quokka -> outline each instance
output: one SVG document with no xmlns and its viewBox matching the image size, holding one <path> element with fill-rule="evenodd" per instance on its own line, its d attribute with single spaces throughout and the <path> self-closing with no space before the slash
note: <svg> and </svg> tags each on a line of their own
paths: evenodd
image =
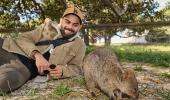
<svg viewBox="0 0 170 100">
<path fill-rule="evenodd" d="M 88 89 L 92 94 L 94 96 L 96 95 L 98 90 L 99 90 L 105 93 L 110 99 L 111 100 L 137 100 L 138 98 L 138 84 L 133 70 L 128 68 L 123 68 L 119 62 L 117 58 L 115 53 L 110 49 L 106 48 L 100 48 L 95 50 L 86 56 L 83 63 L 83 67 L 84 75 L 86 83 Z"/>
</svg>

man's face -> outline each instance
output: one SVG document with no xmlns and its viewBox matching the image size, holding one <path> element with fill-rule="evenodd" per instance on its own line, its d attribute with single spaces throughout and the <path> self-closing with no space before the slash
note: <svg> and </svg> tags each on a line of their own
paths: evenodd
<svg viewBox="0 0 170 100">
<path fill-rule="evenodd" d="M 69 36 L 77 33 L 81 28 L 81 26 L 79 18 L 77 16 L 70 14 L 71 15 L 66 15 L 66 16 L 61 18 L 60 21 L 61 31 L 64 36 Z"/>
</svg>

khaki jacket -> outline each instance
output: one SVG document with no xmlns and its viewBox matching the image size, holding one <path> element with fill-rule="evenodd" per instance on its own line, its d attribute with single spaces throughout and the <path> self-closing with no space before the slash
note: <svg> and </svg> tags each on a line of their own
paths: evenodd
<svg viewBox="0 0 170 100">
<path fill-rule="evenodd" d="M 62 37 L 60 30 L 60 28 L 58 24 L 51 22 L 49 23 L 45 23 L 41 25 L 34 30 L 20 34 L 19 35 L 15 40 L 11 38 L 6 38 L 4 41 L 2 48 L 8 51 L 9 52 L 17 53 L 32 59 L 32 51 L 37 50 L 41 53 L 43 54 L 48 51 L 53 48 L 53 51 L 52 51 L 49 59 L 49 63 L 51 64 L 60 65 L 64 65 L 62 66 L 63 72 L 63 77 L 71 77 L 77 75 L 81 74 L 79 73 L 81 72 L 83 59 L 85 55 L 85 51 L 86 47 L 85 44 L 82 39 L 79 38 L 79 34 L 78 33 L 73 37 L 69 40 L 73 40 L 73 41 L 63 44 L 54 48 L 53 47 L 53 45 L 52 45 L 35 46 L 36 43 L 40 41 L 47 40 L 51 40 Z"/>
</svg>

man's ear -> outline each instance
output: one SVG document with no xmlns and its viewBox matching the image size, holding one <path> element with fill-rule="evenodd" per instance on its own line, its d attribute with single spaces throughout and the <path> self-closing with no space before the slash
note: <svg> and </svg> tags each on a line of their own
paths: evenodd
<svg viewBox="0 0 170 100">
<path fill-rule="evenodd" d="M 60 25 L 62 22 L 63 18 L 61 16 L 59 23 Z"/>
<path fill-rule="evenodd" d="M 79 30 L 81 29 L 83 25 L 81 23 Z"/>
</svg>

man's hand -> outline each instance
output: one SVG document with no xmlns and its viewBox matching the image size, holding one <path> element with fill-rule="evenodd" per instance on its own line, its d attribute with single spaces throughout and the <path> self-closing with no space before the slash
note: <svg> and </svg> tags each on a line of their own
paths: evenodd
<svg viewBox="0 0 170 100">
<path fill-rule="evenodd" d="M 49 62 L 42 56 L 43 55 L 38 52 L 37 51 L 34 55 L 35 61 L 36 67 L 37 65 L 38 72 L 39 74 L 43 74 L 44 69 L 45 70 L 48 70 L 49 64 Z"/>
<path fill-rule="evenodd" d="M 50 76 L 52 76 L 54 78 L 60 78 L 62 75 L 63 74 L 62 67 L 61 66 L 63 65 L 57 65 L 54 69 L 50 69 Z"/>
</svg>

